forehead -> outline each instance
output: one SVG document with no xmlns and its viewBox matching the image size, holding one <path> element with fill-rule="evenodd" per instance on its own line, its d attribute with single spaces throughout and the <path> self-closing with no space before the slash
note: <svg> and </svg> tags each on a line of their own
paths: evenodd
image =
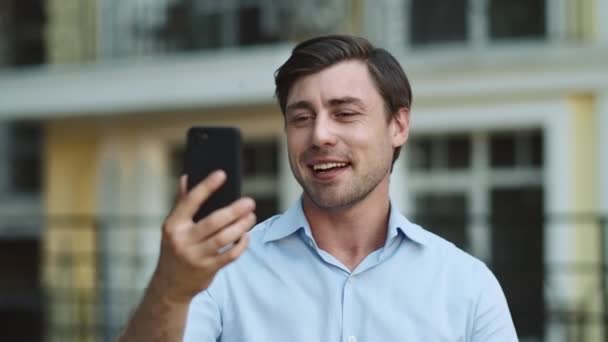
<svg viewBox="0 0 608 342">
<path fill-rule="evenodd" d="M 313 103 L 319 102 L 324 103 L 334 98 L 354 97 L 360 99 L 364 102 L 371 104 L 376 101 L 383 101 L 370 74 L 368 68 L 364 62 L 359 60 L 350 60 L 337 63 L 313 74 L 302 77 L 294 83 L 289 92 L 287 99 L 287 105 L 294 102 L 305 101 Z"/>
</svg>

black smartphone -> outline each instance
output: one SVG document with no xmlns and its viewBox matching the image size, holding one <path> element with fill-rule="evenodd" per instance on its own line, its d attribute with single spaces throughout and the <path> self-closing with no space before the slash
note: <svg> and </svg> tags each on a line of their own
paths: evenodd
<svg viewBox="0 0 608 342">
<path fill-rule="evenodd" d="M 186 151 L 184 161 L 184 173 L 188 176 L 187 187 L 189 191 L 214 171 L 220 169 L 226 173 L 227 178 L 224 184 L 204 202 L 193 218 L 195 222 L 205 217 L 212 212 L 229 204 L 241 197 L 242 169 L 242 140 L 240 130 L 235 127 L 204 127 L 196 126 L 189 129 L 187 133 Z"/>
</svg>

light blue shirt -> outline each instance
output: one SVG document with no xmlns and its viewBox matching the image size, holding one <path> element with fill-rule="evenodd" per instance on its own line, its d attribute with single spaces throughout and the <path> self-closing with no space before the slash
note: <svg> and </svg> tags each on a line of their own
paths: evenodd
<svg viewBox="0 0 608 342">
<path fill-rule="evenodd" d="M 514 342 L 517 338 L 507 304 L 499 283 L 485 264 L 462 251 L 449 242 L 411 223 L 391 206 L 386 245 L 367 256 L 352 272 L 339 261 L 316 245 L 299 201 L 284 214 L 275 216 L 257 225 L 250 233 L 250 247 L 241 257 L 218 272 L 210 287 L 196 296 L 190 306 L 184 340 L 188 342 L 244 342 L 248 341 L 271 342 L 372 342 L 386 341 Z"/>
</svg>

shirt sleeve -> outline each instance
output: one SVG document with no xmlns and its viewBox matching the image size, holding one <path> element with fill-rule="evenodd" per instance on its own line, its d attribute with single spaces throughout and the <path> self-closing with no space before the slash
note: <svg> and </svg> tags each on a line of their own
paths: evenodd
<svg viewBox="0 0 608 342">
<path fill-rule="evenodd" d="M 217 303 L 214 299 L 208 290 L 202 292 L 195 296 L 190 305 L 185 328 L 183 342 L 218 342 L 221 335 L 222 329 L 220 309 Z"/>
<path fill-rule="evenodd" d="M 481 269 L 477 273 L 477 280 L 481 287 L 478 297 L 477 302 L 474 319 L 471 342 L 517 342 L 518 338 L 516 332 L 506 299 L 498 281 L 492 272 L 483 264 Z"/>
</svg>

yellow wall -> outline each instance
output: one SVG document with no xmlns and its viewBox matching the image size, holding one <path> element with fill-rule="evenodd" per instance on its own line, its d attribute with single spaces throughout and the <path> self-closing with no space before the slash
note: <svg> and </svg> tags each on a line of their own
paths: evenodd
<svg viewBox="0 0 608 342">
<path fill-rule="evenodd" d="M 568 26 L 569 38 L 586 41 L 594 40 L 597 36 L 597 25 L 595 11 L 597 7 L 596 1 L 606 1 L 604 0 L 575 0 L 567 2 L 568 22 Z"/>
<path fill-rule="evenodd" d="M 589 94 L 572 95 L 569 100 L 571 114 L 573 145 L 570 151 L 573 171 L 571 212 L 578 215 L 571 225 L 576 237 L 574 248 L 577 262 L 589 265 L 599 265 L 601 261 L 601 234 L 597 219 L 592 215 L 597 212 L 599 201 L 599 194 L 597 189 L 598 179 L 598 166 L 597 157 L 598 140 L 596 127 L 597 121 L 594 98 Z M 602 313 L 603 307 L 601 289 L 601 274 L 598 266 L 598 272 L 586 272 L 577 274 L 576 291 L 577 304 L 581 310 L 589 312 Z M 590 341 L 602 341 L 602 330 L 600 325 L 593 325 L 586 333 Z"/>
<path fill-rule="evenodd" d="M 48 20 L 46 33 L 48 42 L 47 51 L 50 64 L 73 62 L 79 62 L 91 60 L 95 58 L 97 47 L 97 9 L 96 4 L 99 2 L 95 0 L 48 0 L 46 9 Z"/>
<path fill-rule="evenodd" d="M 69 322 L 78 322 L 87 325 L 95 321 L 95 313 L 97 306 L 95 299 L 95 227 L 92 218 L 95 205 L 94 199 L 96 170 L 96 151 L 97 141 L 94 127 L 79 124 L 78 126 L 68 123 L 51 123 L 46 126 L 45 163 L 45 185 L 44 198 L 46 215 L 49 219 L 44 234 L 44 280 L 49 293 L 51 304 L 48 324 L 59 328 Z M 65 336 L 49 336 L 50 341 L 69 341 Z"/>
</svg>

